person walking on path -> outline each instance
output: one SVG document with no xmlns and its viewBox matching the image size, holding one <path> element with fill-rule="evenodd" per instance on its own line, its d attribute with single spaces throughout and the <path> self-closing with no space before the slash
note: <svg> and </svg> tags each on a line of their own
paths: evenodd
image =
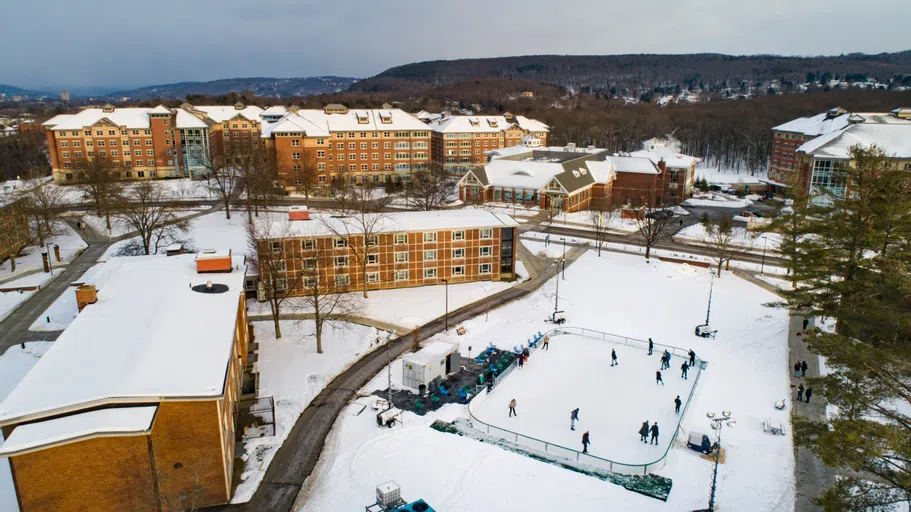
<svg viewBox="0 0 911 512">
<path fill-rule="evenodd" d="M 654 343 L 651 337 L 650 337 L 648 341 L 648 355 L 652 355 L 653 353 Z"/>
<path fill-rule="evenodd" d="M 665 367 L 661 369 L 669 369 L 670 365 L 671 355 L 669 351 L 665 350 L 664 355 L 664 363 L 663 361 L 664 366 Z"/>
<path fill-rule="evenodd" d="M 509 403 L 509 417 L 516 416 L 517 416 L 517 414 L 515 410 L 516 405 L 517 405 L 516 399 L 513 398 Z"/>
<path fill-rule="evenodd" d="M 807 329 L 809 324 L 809 320 L 806 318 L 804 318 L 803 321 L 803 329 L 801 330 L 806 331 Z"/>
<path fill-rule="evenodd" d="M 617 359 L 617 355 L 614 349 L 612 349 L 611 360 L 612 360 L 611 365 L 612 367 L 618 365 Z"/>
<path fill-rule="evenodd" d="M 675 405 L 675 414 L 679 415 L 682 402 L 679 395 L 678 394 L 674 401 Z"/>
<path fill-rule="evenodd" d="M 586 431 L 583 435 L 582 437 L 583 451 L 582 453 L 586 453 L 587 454 L 588 445 L 591 444 L 589 431 Z"/>
<path fill-rule="evenodd" d="M 659 427 L 658 429 L 657 422 L 654 422 L 650 430 L 651 436 L 651 438 L 649 444 L 655 443 L 653 444 L 658 445 Z"/>
<path fill-rule="evenodd" d="M 806 402 L 808 404 L 810 403 L 810 399 L 812 395 L 812 389 L 811 387 L 807 387 L 805 392 Z"/>
<path fill-rule="evenodd" d="M 656 385 L 660 383 L 663 387 L 664 385 L 664 384 L 662 376 L 661 371 L 656 371 Z"/>
<path fill-rule="evenodd" d="M 799 361 L 794 363 L 794 375 L 795 377 L 799 377 L 800 375 L 801 365 Z"/>
<path fill-rule="evenodd" d="M 804 389 L 804 385 L 801 383 L 798 388 L 797 393 L 797 401 L 802 401 L 803 399 Z"/>
<path fill-rule="evenodd" d="M 524 355 L 522 354 L 521 353 L 518 357 L 518 364 L 519 368 L 523 368 L 524 364 Z"/>
<path fill-rule="evenodd" d="M 695 366 L 695 363 L 696 353 L 691 349 L 688 354 L 689 356 L 689 365 L 691 366 Z"/>
<path fill-rule="evenodd" d="M 575 431 L 575 422 L 578 421 L 579 417 L 579 408 L 577 408 L 571 411 L 571 430 Z"/>
<path fill-rule="evenodd" d="M 549 337 L 545 336 L 543 339 L 542 347 L 542 350 L 549 350 Z"/>
<path fill-rule="evenodd" d="M 688 370 L 689 366 L 686 361 L 684 361 L 681 366 L 682 373 L 681 374 L 681 378 L 683 378 L 688 381 Z"/>
<path fill-rule="evenodd" d="M 801 362 L 801 372 L 802 376 L 806 377 L 806 372 L 808 368 L 808 365 L 806 361 L 805 360 Z"/>
<path fill-rule="evenodd" d="M 646 420 L 639 429 L 640 439 L 641 442 L 646 443 L 648 442 L 648 438 L 649 428 L 648 421 Z"/>
</svg>

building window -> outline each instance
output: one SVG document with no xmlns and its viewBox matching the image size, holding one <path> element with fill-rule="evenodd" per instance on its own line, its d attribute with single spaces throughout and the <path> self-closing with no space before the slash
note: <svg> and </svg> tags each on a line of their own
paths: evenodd
<svg viewBox="0 0 911 512">
<path fill-rule="evenodd" d="M 397 244 L 406 244 L 407 242 L 407 234 L 405 233 L 398 233 L 394 235 L 394 243 Z"/>
<path fill-rule="evenodd" d="M 457 231 L 453 231 L 452 234 L 452 240 L 456 241 L 457 240 L 464 240 L 465 238 L 465 233 L 462 229 Z"/>
<path fill-rule="evenodd" d="M 277 260 L 275 266 L 276 270 L 281 271 L 283 272 L 287 270 L 287 264 L 285 260 Z"/>
<path fill-rule="evenodd" d="M 350 281 L 350 277 L 346 274 L 341 274 L 343 275 L 336 275 L 335 278 L 335 284 L 339 286 L 345 286 L 349 285 Z"/>
<path fill-rule="evenodd" d="M 316 268 L 316 259 L 314 258 L 306 258 L 302 260 L 303 266 L 306 269 L 312 269 Z"/>
<path fill-rule="evenodd" d="M 453 277 L 460 276 L 464 276 L 465 272 L 465 267 L 463 266 L 453 266 L 451 269 L 451 274 Z"/>
<path fill-rule="evenodd" d="M 437 251 L 435 250 L 425 250 L 424 253 L 424 261 L 435 261 L 437 258 Z"/>
<path fill-rule="evenodd" d="M 395 281 L 407 281 L 408 279 L 408 270 L 397 270 L 395 273 L 394 277 Z"/>
<path fill-rule="evenodd" d="M 430 242 L 436 242 L 437 240 L 437 233 L 435 232 L 425 232 L 423 235 L 423 239 L 425 243 Z"/>
<path fill-rule="evenodd" d="M 491 256 L 492 254 L 492 247 L 490 246 L 483 246 L 479 248 L 479 256 Z"/>
<path fill-rule="evenodd" d="M 317 284 L 316 278 L 314 277 L 305 277 L 303 281 L 304 286 L 307 288 L 315 288 Z"/>
<path fill-rule="evenodd" d="M 307 239 L 302 241 L 302 250 L 311 250 L 315 248 L 315 241 L 311 239 Z"/>
<path fill-rule="evenodd" d="M 333 243 L 334 247 L 337 248 L 347 247 L 347 241 L 343 238 L 334 238 Z"/>
<path fill-rule="evenodd" d="M 367 264 L 370 265 L 375 265 L 379 264 L 379 255 L 377 254 L 368 254 L 367 257 Z"/>
<path fill-rule="evenodd" d="M 408 260 L 408 252 L 401 251 L 403 252 L 395 252 L 394 255 L 394 261 L 397 263 L 407 262 Z"/>
<path fill-rule="evenodd" d="M 427 268 L 425 269 L 424 270 L 424 279 L 430 279 L 437 278 L 437 269 L 435 268 Z"/>
<path fill-rule="evenodd" d="M 465 249 L 463 248 L 459 248 L 457 249 L 453 249 L 452 252 L 452 257 L 453 259 L 457 259 L 464 258 L 465 256 Z"/>
<path fill-rule="evenodd" d="M 274 291 L 280 293 L 284 293 L 287 288 L 286 280 L 284 279 L 275 279 Z"/>
<path fill-rule="evenodd" d="M 282 242 L 280 241 L 272 241 L 271 244 L 272 253 L 280 253 L 282 249 Z"/>
<path fill-rule="evenodd" d="M 366 274 L 367 278 L 367 282 L 370 283 L 378 283 L 379 281 L 379 272 L 369 272 Z"/>
<path fill-rule="evenodd" d="M 291 141 L 291 145 L 296 147 L 299 146 L 301 141 L 298 139 L 294 139 Z"/>
<path fill-rule="evenodd" d="M 488 228 L 484 229 L 481 229 L 480 232 L 479 238 L 482 239 L 491 239 L 492 237 L 492 229 Z"/>
<path fill-rule="evenodd" d="M 301 156 L 301 153 L 297 152 L 293 152 L 295 153 L 292 153 L 292 159 L 296 160 L 300 160 Z"/>
<path fill-rule="evenodd" d="M 490 274 L 492 270 L 492 265 L 488 263 L 484 263 L 479 265 L 479 273 L 482 274 Z"/>
<path fill-rule="evenodd" d="M 347 267 L 349 263 L 349 260 L 347 256 L 337 256 L 334 261 L 335 267 Z"/>
</svg>

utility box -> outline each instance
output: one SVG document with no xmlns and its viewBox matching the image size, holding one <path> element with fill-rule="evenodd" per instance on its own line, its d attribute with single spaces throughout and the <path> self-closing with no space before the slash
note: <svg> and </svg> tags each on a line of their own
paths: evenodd
<svg viewBox="0 0 911 512">
<path fill-rule="evenodd" d="M 376 491 L 376 504 L 377 504 L 383 507 L 391 507 L 402 503 L 400 488 L 396 482 L 392 481 L 388 481 L 377 486 Z"/>
<path fill-rule="evenodd" d="M 83 284 L 76 289 L 75 293 L 76 295 L 78 311 L 82 311 L 87 305 L 97 303 L 97 288 L 93 285 Z"/>
<path fill-rule="evenodd" d="M 307 206 L 289 206 L 289 221 L 303 221 L 310 220 L 309 211 Z"/>
<path fill-rule="evenodd" d="M 231 272 L 233 267 L 233 263 L 230 249 L 226 250 L 203 250 L 196 255 L 196 264 L 198 273 L 216 272 Z"/>
<path fill-rule="evenodd" d="M 426 386 L 437 377 L 445 378 L 456 366 L 453 362 L 453 358 L 458 349 L 457 345 L 443 341 L 435 341 L 405 358 L 403 364 L 403 386 L 418 390 L 421 385 Z"/>
</svg>

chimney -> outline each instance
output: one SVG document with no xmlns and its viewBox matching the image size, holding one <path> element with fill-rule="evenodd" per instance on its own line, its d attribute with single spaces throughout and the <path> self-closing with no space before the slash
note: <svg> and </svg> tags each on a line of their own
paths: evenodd
<svg viewBox="0 0 911 512">
<path fill-rule="evenodd" d="M 93 285 L 83 284 L 75 290 L 78 309 L 81 312 L 87 305 L 97 303 L 97 288 Z"/>
<path fill-rule="evenodd" d="M 310 220 L 308 207 L 304 206 L 289 206 L 289 221 L 305 221 Z"/>
<path fill-rule="evenodd" d="M 662 157 L 657 164 L 658 167 L 662 173 L 665 172 L 666 168 L 666 162 Z"/>
<path fill-rule="evenodd" d="M 231 251 L 230 249 L 226 251 L 208 250 L 204 250 L 198 253 L 196 257 L 196 265 L 198 273 L 218 272 L 231 272 L 233 265 Z"/>
</svg>

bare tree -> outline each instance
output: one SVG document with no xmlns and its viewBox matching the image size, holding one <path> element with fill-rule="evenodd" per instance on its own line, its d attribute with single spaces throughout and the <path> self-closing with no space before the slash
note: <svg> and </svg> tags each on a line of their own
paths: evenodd
<svg viewBox="0 0 911 512">
<path fill-rule="evenodd" d="M 16 268 L 16 259 L 29 244 L 31 237 L 28 220 L 24 212 L 25 208 L 20 200 L 13 202 L 6 207 L 6 212 L 0 216 L 0 255 L 7 254 L 10 259 L 11 272 L 15 272 Z"/>
<path fill-rule="evenodd" d="M 232 154 L 232 162 L 239 170 L 243 178 L 244 188 L 247 198 L 248 223 L 253 223 L 253 216 L 258 217 L 260 208 L 264 208 L 270 199 L 274 197 L 277 184 L 277 175 L 276 156 L 274 150 L 261 144 L 260 143 L 243 145 L 240 150 L 236 151 Z"/>
<path fill-rule="evenodd" d="M 314 152 L 310 151 L 304 151 L 302 156 L 301 165 L 301 171 L 292 175 L 295 179 L 295 186 L 304 192 L 305 198 L 305 205 L 309 207 L 309 197 L 318 186 L 318 177 L 321 172 L 318 166 L 317 158 Z"/>
<path fill-rule="evenodd" d="M 258 274 L 263 293 L 270 305 L 276 339 L 281 337 L 280 318 L 281 308 L 288 299 L 299 294 L 305 277 L 304 273 L 300 271 L 300 249 L 297 241 L 292 235 L 292 225 L 287 221 L 281 221 L 268 215 L 257 219 L 247 226 L 247 241 L 249 253 L 252 257 L 250 263 L 254 274 Z"/>
<path fill-rule="evenodd" d="M 36 180 L 29 181 L 24 197 L 24 212 L 28 217 L 33 239 L 36 244 L 42 246 L 50 239 L 63 233 L 63 222 L 62 217 L 65 211 L 65 202 L 61 188 Z"/>
<path fill-rule="evenodd" d="M 208 160 L 206 164 L 207 170 L 207 186 L 212 194 L 217 196 L 224 206 L 227 220 L 231 218 L 230 208 L 232 203 L 236 202 L 244 190 L 243 175 L 238 166 L 231 164 L 226 156 L 222 154 L 213 154 Z"/>
<path fill-rule="evenodd" d="M 342 326 L 347 317 L 357 312 L 359 304 L 353 295 L 348 293 L 348 286 L 337 283 L 335 279 L 329 279 L 327 270 L 333 266 L 333 258 L 331 250 L 332 239 L 328 238 L 312 240 L 313 250 L 303 250 L 302 267 L 303 279 L 300 290 L 301 296 L 301 304 L 308 312 L 312 312 L 315 329 L 315 334 L 317 353 L 323 353 L 322 344 L 324 327 L 328 325 Z"/>
<path fill-rule="evenodd" d="M 596 199 L 592 199 L 592 210 L 588 212 L 590 224 L 595 236 L 595 242 L 599 258 L 601 255 L 602 247 L 606 239 L 608 233 L 614 222 L 614 212 L 610 207 L 609 201 L 604 198 Z"/>
<path fill-rule="evenodd" d="M 76 161 L 73 169 L 77 180 L 77 187 L 81 189 L 88 200 L 92 201 L 96 216 L 105 217 L 107 229 L 111 230 L 111 219 L 112 207 L 118 200 L 123 184 L 119 170 L 113 167 L 107 159 L 100 157 L 95 157 L 88 159 L 81 159 Z"/>
<path fill-rule="evenodd" d="M 378 235 L 383 229 L 388 217 L 384 212 L 390 201 L 389 197 L 379 189 L 349 185 L 338 188 L 335 196 L 336 206 L 343 214 L 338 216 L 322 216 L 321 220 L 330 232 L 341 238 L 351 250 L 361 272 L 363 287 L 363 297 L 368 298 L 368 285 L 366 277 L 369 256 L 378 244 Z"/>
<path fill-rule="evenodd" d="M 651 249 L 662 241 L 670 237 L 673 233 L 673 224 L 675 223 L 672 209 L 668 209 L 661 207 L 655 205 L 656 201 L 652 200 L 645 200 L 639 215 L 634 216 L 638 232 L 644 240 L 646 249 L 645 254 L 646 259 L 650 258 Z"/>
<path fill-rule="evenodd" d="M 727 215 L 722 215 L 719 219 L 717 223 L 708 218 L 708 216 L 704 217 L 703 222 L 707 235 L 706 241 L 713 254 L 713 258 L 717 263 L 717 277 L 721 277 L 723 265 L 729 270 L 730 260 L 737 254 L 741 253 L 743 248 L 739 243 L 740 240 L 746 241 L 746 232 L 741 232 L 734 228 L 732 218 Z"/>
<path fill-rule="evenodd" d="M 424 171 L 413 174 L 410 180 L 405 186 L 405 199 L 408 204 L 418 210 L 430 211 L 441 208 L 449 197 L 454 191 L 455 185 L 451 178 L 447 177 L 446 173 L 442 171 Z"/>
<path fill-rule="evenodd" d="M 189 225 L 187 221 L 179 218 L 176 212 L 169 204 L 169 198 L 163 186 L 159 182 L 145 181 L 137 184 L 124 193 L 113 209 L 115 218 L 122 223 L 138 233 L 143 254 L 156 254 L 162 245 L 166 245 L 179 241 L 183 235 L 189 231 Z"/>
</svg>

